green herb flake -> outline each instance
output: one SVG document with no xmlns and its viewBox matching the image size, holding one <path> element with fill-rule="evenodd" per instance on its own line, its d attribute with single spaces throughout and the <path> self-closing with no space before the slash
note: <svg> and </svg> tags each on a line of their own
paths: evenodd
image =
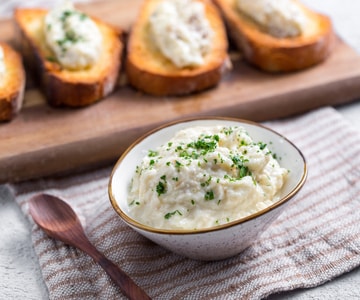
<svg viewBox="0 0 360 300">
<path fill-rule="evenodd" d="M 231 158 L 234 164 L 232 166 L 237 168 L 238 170 L 238 179 L 240 179 L 246 176 L 251 176 L 251 173 L 248 167 L 243 164 L 249 161 L 248 159 L 244 159 L 244 157 L 235 156 L 231 157 Z"/>
<path fill-rule="evenodd" d="M 80 13 L 79 16 L 81 21 L 83 21 L 87 19 L 89 17 L 84 13 Z"/>
<path fill-rule="evenodd" d="M 248 144 L 245 140 L 241 140 L 240 142 L 240 146 L 247 146 Z"/>
<path fill-rule="evenodd" d="M 267 145 L 267 144 L 262 142 L 258 142 L 258 147 L 259 145 L 260 150 L 264 150 Z"/>
<path fill-rule="evenodd" d="M 138 201 L 133 200 L 130 204 L 129 202 L 129 206 L 136 205 L 140 205 L 140 202 Z"/>
<path fill-rule="evenodd" d="M 46 56 L 46 60 L 52 62 L 57 62 L 57 59 L 56 58 L 52 56 L 48 56 L 47 58 Z"/>
<path fill-rule="evenodd" d="M 176 160 L 175 162 L 175 166 L 178 171 L 180 170 L 180 168 L 184 165 L 182 163 Z"/>
<path fill-rule="evenodd" d="M 229 135 L 233 133 L 233 128 L 231 127 L 224 127 L 222 130 L 223 133 L 228 136 Z"/>
<path fill-rule="evenodd" d="M 69 10 L 67 10 L 63 12 L 60 18 L 61 21 L 64 22 L 65 22 L 67 18 L 74 14 L 76 12 Z"/>
<path fill-rule="evenodd" d="M 210 174 L 208 178 L 205 182 L 203 182 L 199 185 L 201 185 L 201 187 L 209 186 L 211 182 L 212 178 L 212 177 Z M 202 175 L 205 177 L 206 175 L 207 174 Z"/>
<path fill-rule="evenodd" d="M 156 191 L 158 195 L 159 196 L 166 193 L 167 188 L 166 187 L 166 176 L 164 175 L 160 177 L 161 181 L 159 181 L 156 187 Z"/>
<path fill-rule="evenodd" d="M 207 191 L 205 194 L 204 199 L 207 201 L 213 200 L 215 198 L 213 190 L 209 190 L 211 191 Z"/>
<path fill-rule="evenodd" d="M 189 148 L 192 148 L 197 150 L 200 151 L 201 156 L 202 155 L 206 155 L 209 152 L 213 152 L 217 147 L 218 143 L 220 139 L 218 135 L 208 135 L 206 136 L 200 136 L 198 140 L 195 142 L 190 143 L 186 146 Z"/>
<path fill-rule="evenodd" d="M 164 216 L 165 219 L 169 219 L 176 214 L 179 214 L 177 215 L 182 216 L 182 213 L 178 210 L 174 210 L 176 211 L 166 213 Z"/>
<path fill-rule="evenodd" d="M 158 156 L 158 152 L 153 150 L 149 150 L 148 153 L 148 157 L 154 157 Z"/>
</svg>

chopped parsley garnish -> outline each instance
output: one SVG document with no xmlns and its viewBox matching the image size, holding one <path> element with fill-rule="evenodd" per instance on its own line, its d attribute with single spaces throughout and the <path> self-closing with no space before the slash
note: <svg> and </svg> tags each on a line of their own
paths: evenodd
<svg viewBox="0 0 360 300">
<path fill-rule="evenodd" d="M 267 145 L 267 144 L 262 142 L 258 142 L 258 145 L 261 150 L 264 150 Z"/>
<path fill-rule="evenodd" d="M 213 190 L 209 190 L 211 191 L 207 191 L 205 194 L 204 198 L 206 201 L 213 200 L 215 198 Z"/>
<path fill-rule="evenodd" d="M 240 179 L 246 176 L 250 176 L 251 174 L 251 173 L 248 167 L 243 165 L 242 166 L 238 166 L 239 170 L 239 177 Z"/>
<path fill-rule="evenodd" d="M 240 145 L 243 146 L 247 146 L 248 144 L 245 140 L 241 140 Z"/>
<path fill-rule="evenodd" d="M 212 178 L 212 177 L 210 174 L 208 178 L 205 182 L 203 182 L 200 184 L 202 187 L 209 186 L 211 182 Z M 206 176 L 206 174 L 203 175 Z"/>
<path fill-rule="evenodd" d="M 175 166 L 178 171 L 181 169 L 179 168 L 183 166 L 182 163 L 176 160 L 175 162 Z"/>
<path fill-rule="evenodd" d="M 133 200 L 129 205 L 131 206 L 135 204 L 136 205 L 140 205 L 140 202 Z"/>
<path fill-rule="evenodd" d="M 67 30 L 65 33 L 65 37 L 61 40 L 58 40 L 56 41 L 58 45 L 62 48 L 63 51 L 65 51 L 67 50 L 65 46 L 66 46 L 67 43 L 75 43 L 81 40 L 82 38 L 82 37 L 76 34 L 75 31 L 71 30 Z"/>
<path fill-rule="evenodd" d="M 248 162 L 248 159 L 244 159 L 243 157 L 236 156 L 232 156 L 234 157 L 231 157 L 232 161 L 233 161 L 234 165 L 238 170 L 238 179 L 240 179 L 246 176 L 251 176 L 251 172 L 248 167 L 243 164 L 246 162 Z"/>
<path fill-rule="evenodd" d="M 88 16 L 84 13 L 80 13 L 79 16 L 80 16 L 80 20 L 82 21 L 88 18 Z"/>
<path fill-rule="evenodd" d="M 57 62 L 57 59 L 56 58 L 52 56 L 48 56 L 47 58 L 46 56 L 46 60 L 52 62 Z"/>
<path fill-rule="evenodd" d="M 195 142 L 190 143 L 186 146 L 188 146 L 188 148 L 193 148 L 197 150 L 201 150 L 201 154 L 204 155 L 207 153 L 215 150 L 218 144 L 219 140 L 219 136 L 217 135 L 208 135 L 200 138 Z"/>
<path fill-rule="evenodd" d="M 159 178 L 161 179 L 158 183 L 156 187 L 156 191 L 159 197 L 161 194 L 165 194 L 167 189 L 166 186 L 166 176 L 164 175 Z"/>
<path fill-rule="evenodd" d="M 62 14 L 60 18 L 61 21 L 64 22 L 65 22 L 67 18 L 76 13 L 75 11 L 67 10 L 65 10 Z"/>
<path fill-rule="evenodd" d="M 65 39 L 69 41 L 70 42 L 74 43 L 80 40 L 82 38 L 76 34 L 75 31 L 71 30 L 67 30 L 69 31 L 66 31 L 65 35 Z"/>
<path fill-rule="evenodd" d="M 148 152 L 148 157 L 154 157 L 158 156 L 158 151 L 150 150 Z"/>
<path fill-rule="evenodd" d="M 165 219 L 169 219 L 176 214 L 177 214 L 181 216 L 182 216 L 182 213 L 178 210 L 174 210 L 176 211 L 166 213 L 164 216 Z"/>
<path fill-rule="evenodd" d="M 222 131 L 225 135 L 231 135 L 229 134 L 233 133 L 233 128 L 231 127 L 224 127 Z"/>
</svg>

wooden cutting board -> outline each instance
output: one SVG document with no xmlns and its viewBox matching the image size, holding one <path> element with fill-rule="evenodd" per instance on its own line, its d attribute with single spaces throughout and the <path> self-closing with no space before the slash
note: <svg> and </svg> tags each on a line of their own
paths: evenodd
<svg viewBox="0 0 360 300">
<path fill-rule="evenodd" d="M 360 56 L 346 44 L 339 40 L 330 58 L 322 64 L 304 71 L 282 75 L 272 75 L 261 72 L 248 65 L 238 56 L 233 62 L 233 70 L 225 75 L 218 87 L 196 95 L 176 98 L 157 98 L 144 95 L 128 87 L 119 87 L 112 95 L 98 103 L 88 107 L 79 109 L 53 108 L 47 105 L 42 95 L 36 87 L 29 85 L 25 94 L 24 106 L 20 114 L 12 122 L 0 124 L 0 182 L 14 182 L 58 174 L 70 173 L 92 168 L 115 162 L 127 146 L 147 130 L 168 121 L 190 116 L 210 115 L 239 117 L 259 121 L 285 117 L 300 113 L 326 105 L 332 105 L 352 101 L 360 96 Z M 113 24 L 128 30 L 137 13 L 141 0 L 109 0 L 84 5 L 79 8 L 89 13 L 104 19 Z M 2 21 L 0 25 L 0 38 L 12 43 L 14 35 L 12 21 Z"/>
</svg>

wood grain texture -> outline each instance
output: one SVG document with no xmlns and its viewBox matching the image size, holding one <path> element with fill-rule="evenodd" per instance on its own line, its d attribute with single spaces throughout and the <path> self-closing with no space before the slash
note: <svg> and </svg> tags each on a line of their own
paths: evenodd
<svg viewBox="0 0 360 300">
<path fill-rule="evenodd" d="M 231 116 L 260 121 L 290 116 L 323 106 L 349 102 L 360 96 L 360 56 L 344 42 L 338 40 L 334 51 L 327 61 L 315 67 L 299 72 L 275 75 L 264 73 L 248 65 L 241 59 L 234 59 L 232 71 L 226 74 L 217 87 L 195 95 L 175 98 L 146 96 L 126 86 L 119 87 L 115 92 L 102 101 L 88 107 L 79 109 L 54 108 L 47 105 L 41 93 L 31 82 L 32 77 L 28 76 L 28 87 L 25 94 L 24 106 L 18 117 L 11 122 L 0 124 L 0 182 L 14 182 L 58 174 L 68 173 L 92 168 L 115 162 L 125 148 L 146 131 L 162 123 L 184 117 L 202 115 Z M 103 19 L 128 31 L 136 15 L 142 0 L 125 1 L 109 0 L 80 6 L 85 11 Z M 2 40 L 13 41 L 14 35 L 11 21 L 0 22 L 0 35 Z"/>
<path fill-rule="evenodd" d="M 129 300 L 149 300 L 151 299 L 142 288 L 135 283 L 120 267 L 111 261 L 91 243 L 85 233 L 80 220 L 70 205 L 63 200 L 50 194 L 37 194 L 29 200 L 29 211 L 35 223 L 49 236 L 64 242 L 66 244 L 76 247 L 89 255 L 101 266 L 110 277 L 119 287 Z"/>
</svg>

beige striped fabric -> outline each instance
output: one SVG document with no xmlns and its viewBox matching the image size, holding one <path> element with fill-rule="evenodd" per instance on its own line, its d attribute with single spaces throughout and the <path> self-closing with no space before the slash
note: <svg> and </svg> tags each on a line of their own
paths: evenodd
<svg viewBox="0 0 360 300">
<path fill-rule="evenodd" d="M 293 118 L 265 123 L 270 127 L 285 135 L 301 149 L 306 157 L 309 169 L 309 177 L 297 200 L 244 252 L 232 258 L 217 262 L 204 262 L 191 260 L 172 253 L 140 236 L 122 222 L 113 211 L 107 196 L 107 186 L 111 167 L 71 177 L 27 182 L 13 186 L 17 201 L 24 213 L 28 214 L 27 200 L 33 195 L 40 192 L 52 193 L 66 198 L 80 216 L 89 238 L 97 248 L 122 268 L 155 299 L 260 299 L 277 292 L 319 285 L 360 265 L 360 135 L 332 108 L 327 107 Z M 32 240 L 49 294 L 50 299 L 123 299 L 121 292 L 92 260 L 82 252 L 48 237 L 30 220 L 32 227 Z"/>
</svg>

